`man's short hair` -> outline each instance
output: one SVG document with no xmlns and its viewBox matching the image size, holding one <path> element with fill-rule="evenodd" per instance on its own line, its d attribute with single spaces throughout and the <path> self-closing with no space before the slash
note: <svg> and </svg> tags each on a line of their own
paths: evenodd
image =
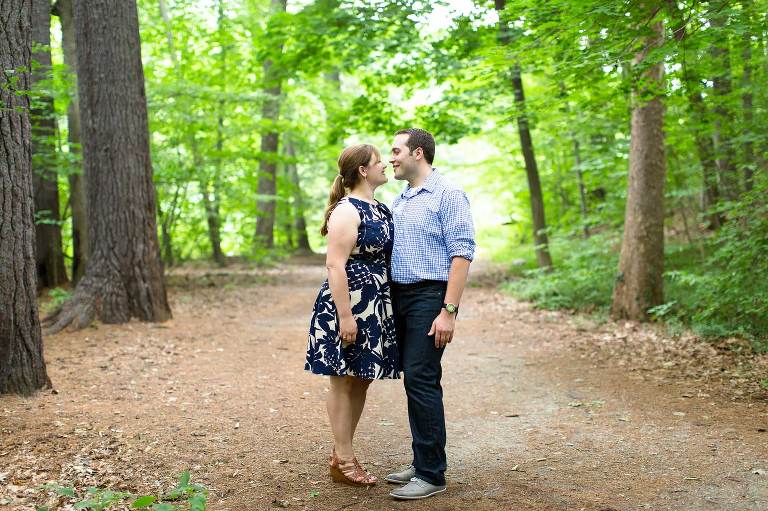
<svg viewBox="0 0 768 511">
<path fill-rule="evenodd" d="M 395 135 L 405 134 L 409 135 L 406 145 L 409 149 L 409 152 L 413 152 L 416 148 L 422 148 L 425 159 L 428 164 L 432 165 L 435 153 L 435 141 L 432 134 L 425 130 L 417 128 L 408 128 L 397 131 Z"/>
</svg>

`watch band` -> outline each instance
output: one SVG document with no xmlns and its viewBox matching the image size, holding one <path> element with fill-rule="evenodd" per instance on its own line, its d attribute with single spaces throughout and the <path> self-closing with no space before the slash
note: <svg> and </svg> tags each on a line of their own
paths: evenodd
<svg viewBox="0 0 768 511">
<path fill-rule="evenodd" d="M 457 305 L 450 303 L 443 303 L 442 308 L 446 309 L 449 313 L 454 314 L 458 313 L 459 308 L 458 305 Z"/>
</svg>

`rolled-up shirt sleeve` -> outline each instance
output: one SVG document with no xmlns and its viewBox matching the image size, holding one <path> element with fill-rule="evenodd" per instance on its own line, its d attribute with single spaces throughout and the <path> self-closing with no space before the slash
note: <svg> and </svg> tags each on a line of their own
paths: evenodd
<svg viewBox="0 0 768 511">
<path fill-rule="evenodd" d="M 443 234 L 449 257 L 461 257 L 470 261 L 474 259 L 475 248 L 474 229 L 469 200 L 464 192 L 460 190 L 445 191 L 440 207 L 440 216 Z"/>
</svg>

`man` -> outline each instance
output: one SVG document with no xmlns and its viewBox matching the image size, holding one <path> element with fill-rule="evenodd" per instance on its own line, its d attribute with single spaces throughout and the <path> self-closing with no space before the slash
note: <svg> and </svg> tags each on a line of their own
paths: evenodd
<svg viewBox="0 0 768 511">
<path fill-rule="evenodd" d="M 386 478 L 389 482 L 406 484 L 389 494 L 397 499 L 423 499 L 446 490 L 444 473 L 447 466 L 445 450 L 446 432 L 441 383 L 441 359 L 446 345 L 452 341 L 459 304 L 475 249 L 474 232 L 469 202 L 464 192 L 447 181 L 432 165 L 435 152 L 435 141 L 431 134 L 421 129 L 411 128 L 396 132 L 390 162 L 393 166 L 395 179 L 406 180 L 409 185 L 392 203 L 395 231 L 391 265 L 395 319 L 408 404 L 409 422 L 412 435 L 413 464 L 403 471 L 390 474 Z"/>
</svg>

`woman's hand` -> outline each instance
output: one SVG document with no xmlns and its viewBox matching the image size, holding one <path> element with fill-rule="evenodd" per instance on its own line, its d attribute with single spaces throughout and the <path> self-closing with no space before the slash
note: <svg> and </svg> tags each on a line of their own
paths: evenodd
<svg viewBox="0 0 768 511">
<path fill-rule="evenodd" d="M 339 328 L 340 336 L 343 346 L 355 343 L 357 333 L 357 326 L 356 321 L 353 315 L 349 314 L 341 317 Z"/>
</svg>

